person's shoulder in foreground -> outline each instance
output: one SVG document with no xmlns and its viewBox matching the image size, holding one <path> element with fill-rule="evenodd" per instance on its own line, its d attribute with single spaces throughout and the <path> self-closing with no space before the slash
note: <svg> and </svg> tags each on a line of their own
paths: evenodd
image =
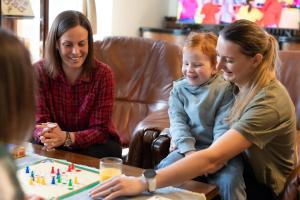
<svg viewBox="0 0 300 200">
<path fill-rule="evenodd" d="M 18 145 L 27 140 L 29 137 L 33 128 L 35 106 L 34 95 L 34 82 L 33 78 L 34 74 L 32 68 L 29 52 L 18 38 L 12 34 L 1 28 L 0 29 L 0 42 L 1 46 L 0 57 L 1 68 L 0 83 L 0 132 L 0 179 L 3 184 L 0 184 L 0 199 L 42 199 L 31 196 L 25 197 L 25 196 L 21 188 L 16 175 L 16 166 L 10 154 L 7 150 L 7 144 L 14 144 Z"/>
</svg>

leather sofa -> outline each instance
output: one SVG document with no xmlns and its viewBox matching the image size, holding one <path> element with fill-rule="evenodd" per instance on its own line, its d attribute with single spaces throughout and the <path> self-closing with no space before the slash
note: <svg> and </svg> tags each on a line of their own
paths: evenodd
<svg viewBox="0 0 300 200">
<path fill-rule="evenodd" d="M 181 49 L 176 45 L 162 41 L 156 41 L 149 39 L 134 37 L 108 37 L 102 40 L 94 42 L 94 56 L 101 61 L 108 64 L 111 68 L 114 74 L 115 80 L 115 100 L 112 118 L 122 142 L 122 147 L 128 147 L 131 141 L 132 136 L 137 128 L 138 124 L 148 120 L 153 115 L 167 109 L 169 93 L 172 87 L 173 81 L 181 77 L 181 70 L 182 56 Z M 138 166 L 141 158 L 136 155 L 135 147 L 130 149 L 133 150 L 129 152 L 127 164 Z M 143 134 L 147 135 L 149 131 L 145 130 Z M 139 145 L 139 150 L 143 147 Z M 151 132 L 151 135 L 157 135 Z"/>
<path fill-rule="evenodd" d="M 136 131 L 129 149 L 133 148 L 139 161 L 136 166 L 146 168 L 152 168 L 168 155 L 169 151 L 170 139 L 165 128 L 169 127 L 169 120 L 166 109 L 165 112 L 160 112 L 159 115 L 152 115 L 148 116 L 148 119 L 139 124 L 139 130 Z M 279 55 L 281 62 L 281 66 L 277 70 L 277 77 L 287 89 L 296 108 L 297 126 L 297 134 L 295 144 L 295 160 L 296 166 L 289 178 L 286 184 L 286 187 L 283 194 L 283 200 L 289 200 L 300 199 L 300 163 L 298 158 L 300 154 L 298 143 L 300 146 L 300 51 L 280 51 Z M 148 144 L 144 146 L 140 144 Z"/>
</svg>

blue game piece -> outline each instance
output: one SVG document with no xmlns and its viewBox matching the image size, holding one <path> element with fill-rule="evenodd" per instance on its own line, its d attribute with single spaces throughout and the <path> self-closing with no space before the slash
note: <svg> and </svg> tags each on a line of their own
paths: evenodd
<svg viewBox="0 0 300 200">
<path fill-rule="evenodd" d="M 30 172 L 29 166 L 26 166 L 26 173 L 29 174 Z"/>
<path fill-rule="evenodd" d="M 55 185 L 55 176 L 52 176 L 52 179 L 51 184 L 54 185 Z"/>
</svg>

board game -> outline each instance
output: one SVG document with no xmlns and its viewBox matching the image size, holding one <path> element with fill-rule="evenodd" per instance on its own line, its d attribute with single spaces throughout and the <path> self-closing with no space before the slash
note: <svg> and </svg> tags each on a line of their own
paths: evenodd
<svg viewBox="0 0 300 200">
<path fill-rule="evenodd" d="M 88 189 L 98 184 L 99 180 L 98 170 L 71 163 L 64 161 L 58 160 L 46 159 L 30 165 L 20 168 L 17 173 L 20 182 L 25 193 L 30 194 L 35 194 L 40 196 L 46 199 L 63 199 Z"/>
</svg>

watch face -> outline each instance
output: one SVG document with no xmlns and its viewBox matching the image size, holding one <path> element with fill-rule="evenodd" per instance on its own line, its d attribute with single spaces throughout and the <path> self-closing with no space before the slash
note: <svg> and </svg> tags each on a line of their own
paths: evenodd
<svg viewBox="0 0 300 200">
<path fill-rule="evenodd" d="M 68 147 L 72 145 L 72 142 L 69 138 L 66 142 L 66 146 L 68 146 Z"/>
<path fill-rule="evenodd" d="M 72 141 L 70 135 L 70 133 L 68 132 L 66 132 L 67 136 L 66 134 L 66 140 L 64 146 L 69 147 L 72 145 Z"/>
<path fill-rule="evenodd" d="M 147 178 L 154 178 L 156 175 L 156 171 L 153 169 L 146 169 L 143 174 L 145 174 L 143 175 Z"/>
</svg>

